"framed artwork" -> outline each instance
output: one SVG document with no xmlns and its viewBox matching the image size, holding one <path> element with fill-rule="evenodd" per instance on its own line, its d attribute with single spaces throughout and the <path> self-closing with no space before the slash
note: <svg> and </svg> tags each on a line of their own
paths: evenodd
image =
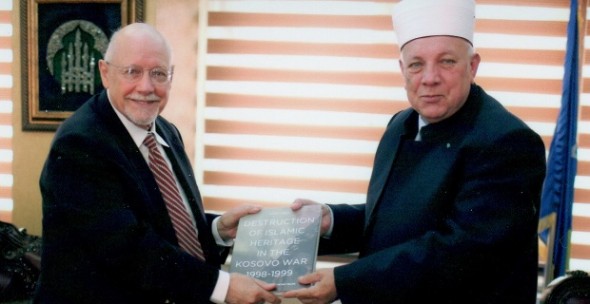
<svg viewBox="0 0 590 304">
<path fill-rule="evenodd" d="M 101 91 L 102 87 L 98 65 L 98 60 L 102 59 L 106 50 L 110 36 L 118 29 L 126 24 L 143 21 L 143 0 L 20 0 L 21 40 L 22 107 L 23 131 L 54 131 L 64 119 L 68 117 L 91 96 Z"/>
</svg>

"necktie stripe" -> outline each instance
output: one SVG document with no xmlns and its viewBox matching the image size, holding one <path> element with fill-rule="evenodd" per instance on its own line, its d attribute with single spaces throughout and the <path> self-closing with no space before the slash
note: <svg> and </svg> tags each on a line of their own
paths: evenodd
<svg viewBox="0 0 590 304">
<path fill-rule="evenodd" d="M 173 205 L 171 206 L 170 207 L 170 211 L 174 213 L 176 215 L 181 215 L 186 212 L 186 211 L 182 209 L 181 210 L 179 206 Z M 170 197 L 167 198 L 170 199 Z"/>
<path fill-rule="evenodd" d="M 171 171 L 157 147 L 154 135 L 150 133 L 144 140 L 144 144 L 149 150 L 149 166 L 153 173 L 162 195 L 178 239 L 179 246 L 192 255 L 204 261 L 205 259 L 198 236 L 180 195 L 179 191 Z"/>
</svg>

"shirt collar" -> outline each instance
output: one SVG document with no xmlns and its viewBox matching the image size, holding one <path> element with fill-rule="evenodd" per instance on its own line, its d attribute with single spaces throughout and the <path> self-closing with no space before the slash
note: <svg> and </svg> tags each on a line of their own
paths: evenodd
<svg viewBox="0 0 590 304">
<path fill-rule="evenodd" d="M 140 147 L 143 143 L 144 140 L 148 133 L 155 133 L 156 141 L 163 146 L 169 147 L 166 141 L 158 134 L 156 130 L 156 125 L 154 121 L 151 126 L 149 130 L 146 130 L 136 125 L 132 122 L 124 115 L 115 108 L 112 103 L 108 89 L 107 91 L 107 95 L 110 103 L 113 109 L 126 129 L 129 133 L 137 147 Z"/>
<path fill-rule="evenodd" d="M 421 115 L 419 115 L 418 124 L 418 130 L 419 130 L 423 127 L 429 124 L 428 123 L 425 119 L 424 121 L 424 119 Z"/>
<path fill-rule="evenodd" d="M 421 133 L 420 132 L 421 128 L 429 124 L 421 115 L 419 115 L 418 122 L 418 130 L 415 139 L 417 141 L 421 141 L 422 139 Z"/>
</svg>

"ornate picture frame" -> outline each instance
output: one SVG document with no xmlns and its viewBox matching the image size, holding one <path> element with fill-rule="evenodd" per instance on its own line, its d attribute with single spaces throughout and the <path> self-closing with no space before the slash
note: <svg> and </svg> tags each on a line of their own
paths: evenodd
<svg viewBox="0 0 590 304">
<path fill-rule="evenodd" d="M 22 130 L 27 131 L 55 131 L 60 123 L 68 117 L 91 96 L 99 92 L 102 88 L 98 66 L 98 60 L 103 58 L 110 37 L 114 31 L 127 24 L 143 20 L 144 0 L 20 0 L 21 50 L 22 110 Z"/>
</svg>

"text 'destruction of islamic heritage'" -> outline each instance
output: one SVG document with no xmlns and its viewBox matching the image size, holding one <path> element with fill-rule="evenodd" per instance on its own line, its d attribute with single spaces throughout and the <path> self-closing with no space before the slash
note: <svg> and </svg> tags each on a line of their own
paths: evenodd
<svg viewBox="0 0 590 304">
<path fill-rule="evenodd" d="M 321 209 L 320 205 L 308 205 L 295 212 L 288 208 L 263 208 L 259 213 L 243 217 L 240 221 L 237 234 L 232 253 L 230 272 L 238 272 L 271 283 L 277 283 L 276 293 L 305 287 L 297 282 L 299 276 L 313 272 L 315 268 L 320 231 Z"/>
</svg>

